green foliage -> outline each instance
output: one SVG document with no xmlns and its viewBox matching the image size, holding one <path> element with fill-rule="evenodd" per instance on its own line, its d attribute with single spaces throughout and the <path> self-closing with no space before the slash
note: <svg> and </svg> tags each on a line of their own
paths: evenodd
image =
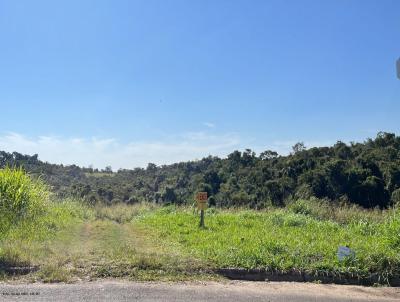
<svg viewBox="0 0 400 302">
<path fill-rule="evenodd" d="M 11 225 L 19 223 L 24 220 L 29 220 L 40 214 L 44 211 L 49 195 L 46 185 L 38 179 L 33 179 L 20 168 L 18 169 L 14 169 L 7 167 L 0 170 L 0 210 L 1 214 L 0 221 L 0 234 L 7 232 Z"/>
<path fill-rule="evenodd" d="M 400 188 L 397 189 L 392 192 L 391 199 L 392 203 L 397 206 L 400 206 Z"/>
<path fill-rule="evenodd" d="M 3 233 L 0 239 L 0 244 L 4 240 L 26 241 L 43 240 L 50 238 L 56 235 L 58 231 L 75 222 L 87 219 L 92 219 L 95 217 L 92 209 L 89 208 L 77 201 L 71 200 L 63 200 L 65 201 L 53 202 L 48 202 L 43 210 L 35 216 L 27 217 L 17 223 L 12 224 L 6 233 Z M 1 244 L 0 246 L 0 252 L 1 250 Z"/>
<path fill-rule="evenodd" d="M 290 204 L 288 208 L 292 211 L 297 214 L 310 215 L 314 212 L 313 211 L 309 202 L 305 200 L 298 200 Z"/>
<path fill-rule="evenodd" d="M 0 238 L 0 276 L 7 279 L 8 275 L 1 270 L 8 267 L 36 267 L 37 271 L 22 277 L 24 281 L 59 282 L 68 282 L 100 278 L 128 278 L 132 280 L 183 280 L 205 278 L 207 265 L 181 252 L 173 245 L 154 240 L 151 233 L 136 224 L 135 221 L 155 210 L 157 206 L 153 204 L 138 204 L 132 205 L 120 204 L 109 206 L 102 206 L 88 207 L 75 200 L 65 200 L 48 203 L 45 214 L 12 228 L 6 237 Z M 167 210 L 173 206 L 162 208 Z"/>
<path fill-rule="evenodd" d="M 310 207 L 304 200 L 293 204 L 287 209 L 276 209 L 268 211 L 236 210 L 214 210 L 206 212 L 206 229 L 198 229 L 198 216 L 191 211 L 182 208 L 168 211 L 160 210 L 143 216 L 139 221 L 143 226 L 157 232 L 158 239 L 173 242 L 190 254 L 207 261 L 217 268 L 225 268 L 229 267 L 250 269 L 259 268 L 274 271 L 300 271 L 317 274 L 346 274 L 364 278 L 377 273 L 382 283 L 390 282 L 391 278 L 400 277 L 400 211 L 373 212 L 372 217 L 361 209 L 341 208 L 342 216 L 337 217 L 332 212 L 330 217 L 324 211 L 322 217 L 318 217 L 319 209 L 315 209 L 321 205 L 314 201 Z M 339 246 L 350 246 L 356 253 L 356 257 L 343 262 L 338 261 L 336 253 Z M 343 221 L 344 211 L 349 216 L 355 210 L 358 216 Z"/>
<path fill-rule="evenodd" d="M 3 232 L 0 237 L 0 275 L 3 274 L 2 269 L 9 267 L 29 267 L 38 265 L 38 258 L 43 259 L 41 269 L 38 273 L 39 278 L 43 281 L 67 281 L 67 270 L 57 260 L 58 253 L 54 256 L 53 249 L 49 244 L 60 237 L 60 233 L 66 230 L 70 231 L 84 219 L 91 219 L 94 217 L 92 211 L 77 201 L 66 200 L 61 202 L 47 202 L 42 210 L 34 215 L 27 216 L 22 219 L 18 223 L 14 223 L 8 228 L 7 232 Z"/>
<path fill-rule="evenodd" d="M 87 207 L 76 201 L 66 200 L 59 202 L 49 201 L 50 194 L 47 187 L 43 182 L 36 178 L 32 178 L 20 168 L 13 169 L 6 167 L 0 171 L 0 263 L 7 266 L 30 265 L 32 255 L 30 248 L 33 242 L 42 242 L 54 237 L 59 231 L 77 221 L 90 218 L 90 211 Z"/>
<path fill-rule="evenodd" d="M 326 200 L 320 200 L 316 198 L 312 198 L 308 200 L 301 199 L 292 201 L 288 204 L 287 209 L 291 212 L 308 216 L 318 220 L 327 220 L 342 224 L 349 224 L 355 221 L 361 221 L 375 223 L 381 223 L 385 217 L 380 209 L 368 209 L 368 210 L 356 205 L 348 204 L 333 203 Z"/>
<path fill-rule="evenodd" d="M 219 207 L 245 206 L 251 208 L 260 209 L 272 206 L 282 207 L 292 199 L 303 199 L 308 200 L 313 197 L 331 202 L 343 202 L 359 205 L 366 208 L 386 208 L 399 201 L 400 179 L 400 137 L 390 133 L 380 132 L 375 139 L 369 139 L 363 143 L 353 143 L 349 145 L 339 141 L 334 146 L 307 149 L 303 143 L 296 144 L 293 149 L 293 153 L 288 156 L 280 156 L 275 152 L 268 150 L 257 156 L 253 151 L 248 149 L 243 152 L 235 151 L 223 159 L 211 156 L 198 161 L 183 162 L 171 165 L 159 166 L 150 163 L 146 169 L 122 170 L 114 172 L 109 168 L 101 171 L 91 168 L 80 168 L 74 165 L 70 166 L 55 165 L 39 161 L 37 156 L 28 156 L 17 153 L 0 152 L 0 167 L 7 165 L 23 166 L 31 175 L 40 176 L 49 184 L 57 195 L 62 198 L 69 196 L 85 200 L 89 204 L 109 204 L 121 203 L 132 204 L 140 202 L 191 204 L 196 191 L 207 191 L 213 204 Z"/>
<path fill-rule="evenodd" d="M 392 278 L 400 277 L 400 209 L 368 210 L 352 205 L 342 205 L 315 199 L 292 201 L 287 208 L 272 208 L 258 211 L 235 208 L 225 210 L 214 207 L 206 211 L 206 229 L 198 229 L 198 214 L 188 207 L 171 205 L 161 207 L 150 204 L 139 203 L 134 205 L 119 204 L 110 206 L 97 205 L 93 208 L 88 207 L 78 201 L 68 200 L 47 203 L 43 213 L 12 227 L 5 237 L 0 238 L 0 262 L 7 266 L 39 266 L 39 271 L 30 277 L 47 282 L 67 282 L 74 278 L 87 278 L 122 277 L 138 280 L 169 279 L 186 279 L 217 268 L 258 268 L 276 271 L 300 271 L 318 274 L 345 274 L 363 278 L 375 274 L 379 276 L 381 283 L 389 283 Z M 342 262 L 338 261 L 336 252 L 339 245 L 350 246 L 356 253 L 356 257 Z"/>
</svg>

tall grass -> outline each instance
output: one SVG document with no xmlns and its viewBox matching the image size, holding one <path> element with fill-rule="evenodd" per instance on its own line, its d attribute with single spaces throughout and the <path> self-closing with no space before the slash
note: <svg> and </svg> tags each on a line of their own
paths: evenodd
<svg viewBox="0 0 400 302">
<path fill-rule="evenodd" d="M 129 205 L 122 203 L 118 203 L 120 204 L 115 204 L 111 206 L 107 206 L 98 204 L 94 208 L 94 213 L 96 218 L 102 220 L 109 220 L 114 221 L 118 223 L 126 223 L 138 218 L 138 217 L 154 210 L 159 207 L 157 205 L 149 203 L 138 203 L 134 205 Z"/>
<path fill-rule="evenodd" d="M 28 266 L 34 264 L 33 259 L 44 250 L 48 241 L 55 238 L 59 231 L 66 228 L 74 223 L 93 217 L 92 211 L 79 202 L 70 200 L 58 201 L 52 201 L 50 192 L 47 187 L 41 180 L 32 178 L 21 169 L 7 168 L 0 170 L 0 275 L 3 268 L 15 266 Z"/>
<path fill-rule="evenodd" d="M 33 179 L 20 168 L 16 169 L 7 167 L 0 170 L 0 236 L 5 234 L 12 225 L 16 225 L 23 221 L 32 220 L 37 216 L 39 216 L 45 211 L 49 196 L 49 192 L 46 185 L 41 181 L 37 179 Z"/>
<path fill-rule="evenodd" d="M 309 216 L 319 220 L 328 220 L 336 222 L 340 224 L 347 224 L 361 220 L 375 223 L 382 222 L 392 213 L 394 209 L 387 210 L 373 209 L 366 209 L 354 204 L 341 204 L 315 198 L 312 198 L 308 200 L 303 199 L 292 201 L 287 205 L 287 209 L 291 212 L 298 214 L 301 214 Z"/>
<path fill-rule="evenodd" d="M 191 255 L 207 261 L 217 268 L 225 268 L 230 267 L 252 269 L 256 268 L 282 272 L 299 271 L 317 274 L 351 275 L 355 277 L 366 278 L 374 274 L 378 276 L 383 283 L 400 276 L 400 211 L 396 210 L 367 212 L 361 209 L 343 206 L 335 210 L 323 204 L 308 204 L 301 202 L 284 209 L 272 209 L 265 211 L 241 210 L 219 210 L 211 209 L 207 211 L 205 229 L 198 229 L 198 217 L 191 210 L 167 208 L 150 213 L 139 220 L 142 225 L 156 232 L 159 240 L 173 241 Z M 339 261 L 336 254 L 339 246 L 348 246 L 356 251 L 356 258 Z"/>
</svg>

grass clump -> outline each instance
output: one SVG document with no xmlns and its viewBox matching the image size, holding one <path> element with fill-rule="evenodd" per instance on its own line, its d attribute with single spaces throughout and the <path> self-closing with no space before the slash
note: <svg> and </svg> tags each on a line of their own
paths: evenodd
<svg viewBox="0 0 400 302">
<path fill-rule="evenodd" d="M 118 203 L 110 206 L 104 205 L 99 204 L 95 206 L 94 211 L 96 219 L 103 220 L 109 220 L 114 221 L 118 223 L 125 223 L 130 222 L 136 218 L 146 213 L 155 209 L 157 207 L 153 204 L 147 203 L 139 203 L 132 205 L 122 203 Z"/>
<path fill-rule="evenodd" d="M 70 281 L 71 275 L 69 271 L 63 267 L 53 263 L 50 264 L 46 265 L 45 265 L 41 268 L 37 274 L 37 275 L 39 279 L 40 280 L 45 283 L 51 283 L 68 282 Z"/>
<path fill-rule="evenodd" d="M 315 198 L 311 198 L 307 200 L 302 199 L 289 202 L 287 206 L 287 211 L 294 213 L 312 217 L 319 220 L 328 220 L 336 222 L 340 224 L 347 224 L 360 221 L 366 221 L 376 223 L 380 223 L 384 221 L 390 211 L 385 211 L 378 209 L 366 209 L 353 204 L 339 203 L 333 203 L 329 201 Z"/>
<path fill-rule="evenodd" d="M 0 236 L 5 236 L 11 226 L 26 220 L 33 220 L 38 216 L 42 215 L 46 207 L 49 196 L 49 192 L 46 185 L 38 179 L 34 180 L 20 168 L 16 169 L 7 167 L 0 170 L 0 209 L 1 213 L 0 220 Z"/>
</svg>

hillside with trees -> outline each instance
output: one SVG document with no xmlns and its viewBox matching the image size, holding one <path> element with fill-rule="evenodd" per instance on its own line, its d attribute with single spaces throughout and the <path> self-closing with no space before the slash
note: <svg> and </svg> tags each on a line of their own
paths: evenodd
<svg viewBox="0 0 400 302">
<path fill-rule="evenodd" d="M 400 201 L 400 137 L 392 133 L 381 132 L 373 139 L 369 139 L 362 143 L 354 143 L 346 144 L 339 141 L 331 147 L 317 147 L 308 149 L 301 142 L 295 145 L 291 154 L 287 156 L 280 156 L 276 152 L 268 150 L 258 155 L 249 148 L 243 152 L 234 151 L 225 158 L 207 157 L 197 161 L 192 161 L 160 166 L 149 163 L 146 169 L 138 168 L 132 170 L 124 169 L 115 172 L 109 167 L 103 170 L 84 168 L 73 165 L 67 166 L 47 163 L 39 160 L 37 155 L 30 156 L 17 153 L 0 152 L 0 168 L 7 166 L 15 166 L 22 167 L 32 175 L 41 178 L 50 185 L 52 191 L 60 197 L 79 197 L 91 204 L 99 203 L 110 204 L 121 202 L 131 204 L 143 201 L 158 203 L 168 203 L 185 204 L 193 202 L 194 193 L 200 189 L 209 192 L 209 204 L 223 207 L 242 206 L 259 209 L 269 206 L 282 206 L 290 200 L 314 197 L 334 202 L 354 203 L 367 208 L 376 207 L 384 208 Z"/>
</svg>

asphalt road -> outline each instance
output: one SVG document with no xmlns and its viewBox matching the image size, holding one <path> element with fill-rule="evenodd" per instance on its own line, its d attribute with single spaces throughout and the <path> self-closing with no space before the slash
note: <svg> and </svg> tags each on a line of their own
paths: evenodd
<svg viewBox="0 0 400 302">
<path fill-rule="evenodd" d="M 213 282 L 201 283 L 140 283 L 120 281 L 100 281 L 71 284 L 12 284 L 0 283 L 0 301 L 180 301 L 184 302 L 209 301 L 245 302 L 252 301 L 302 301 L 324 301 L 328 302 L 339 301 L 400 301 L 400 288 L 372 288 L 351 286 L 326 285 L 297 283 L 237 282 L 217 283 Z"/>
</svg>

